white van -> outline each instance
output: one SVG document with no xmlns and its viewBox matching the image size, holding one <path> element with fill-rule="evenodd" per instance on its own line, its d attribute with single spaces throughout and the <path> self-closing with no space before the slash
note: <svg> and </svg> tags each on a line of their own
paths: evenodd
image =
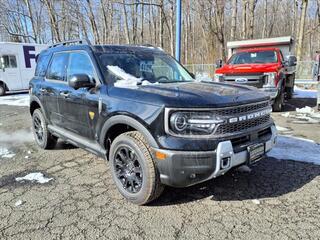
<svg viewBox="0 0 320 240">
<path fill-rule="evenodd" d="M 0 96 L 4 95 L 7 92 L 23 91 L 27 91 L 30 79 L 33 77 L 36 65 L 36 57 L 40 52 L 48 47 L 47 45 L 27 43 L 22 43 L 0 42 Z"/>
</svg>

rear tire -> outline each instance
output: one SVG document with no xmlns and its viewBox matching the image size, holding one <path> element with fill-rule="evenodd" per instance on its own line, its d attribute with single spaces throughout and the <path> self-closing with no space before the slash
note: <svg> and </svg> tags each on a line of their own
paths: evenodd
<svg viewBox="0 0 320 240">
<path fill-rule="evenodd" d="M 4 96 L 6 92 L 6 89 L 4 84 L 1 84 L 0 87 L 0 96 Z"/>
<path fill-rule="evenodd" d="M 36 109 L 33 113 L 32 118 L 32 129 L 34 136 L 35 139 L 38 146 L 44 149 L 51 149 L 55 147 L 57 142 L 57 137 L 54 136 L 49 132 L 47 127 L 47 123 L 41 110 L 40 109 Z"/>
<path fill-rule="evenodd" d="M 149 144 L 146 141 L 142 134 L 136 131 L 120 134 L 112 143 L 110 150 L 109 158 L 112 176 L 117 188 L 123 197 L 127 199 L 130 202 L 139 205 L 144 205 L 154 200 L 160 196 L 164 189 L 164 187 L 160 181 L 160 175 L 152 157 Z"/>
</svg>

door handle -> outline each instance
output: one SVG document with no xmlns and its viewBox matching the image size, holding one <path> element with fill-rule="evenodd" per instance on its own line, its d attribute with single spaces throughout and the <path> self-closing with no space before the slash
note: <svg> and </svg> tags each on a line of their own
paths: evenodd
<svg viewBox="0 0 320 240">
<path fill-rule="evenodd" d="M 65 98 L 69 98 L 69 93 L 67 92 L 60 92 L 60 96 L 64 97 Z"/>
</svg>

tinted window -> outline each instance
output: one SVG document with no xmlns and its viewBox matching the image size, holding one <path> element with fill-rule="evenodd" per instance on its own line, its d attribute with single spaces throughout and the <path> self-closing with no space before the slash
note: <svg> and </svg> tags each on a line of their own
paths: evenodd
<svg viewBox="0 0 320 240">
<path fill-rule="evenodd" d="M 45 76 L 48 65 L 50 58 L 50 56 L 48 55 L 40 54 L 37 59 L 37 64 L 35 72 L 35 76 L 45 77 L 43 76 Z"/>
<path fill-rule="evenodd" d="M 51 63 L 49 69 L 48 68 L 47 78 L 53 80 L 64 81 L 65 79 L 65 73 L 68 56 L 68 54 L 66 53 L 58 53 L 53 55 Z"/>
<path fill-rule="evenodd" d="M 16 57 L 13 55 L 5 55 L 3 56 L 4 66 L 6 68 L 17 68 L 17 64 Z"/>
<path fill-rule="evenodd" d="M 229 64 L 257 64 L 262 63 L 260 64 L 267 63 L 276 63 L 277 61 L 277 55 L 275 51 L 255 51 L 257 52 L 252 51 L 250 52 L 240 52 L 233 55 L 229 61 Z"/>
<path fill-rule="evenodd" d="M 94 68 L 91 61 L 89 56 L 85 53 L 79 52 L 75 52 L 77 53 L 71 53 L 69 59 L 68 76 L 68 80 L 72 75 L 77 74 L 86 74 L 90 77 L 93 78 L 95 77 L 95 73 Z"/>
</svg>

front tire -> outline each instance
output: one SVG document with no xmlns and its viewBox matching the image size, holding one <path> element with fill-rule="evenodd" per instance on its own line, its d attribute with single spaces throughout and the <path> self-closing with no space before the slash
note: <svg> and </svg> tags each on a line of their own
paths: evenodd
<svg viewBox="0 0 320 240">
<path fill-rule="evenodd" d="M 47 123 L 41 110 L 40 109 L 36 109 L 33 113 L 32 118 L 32 129 L 36 142 L 41 148 L 46 149 L 50 149 L 54 148 L 57 142 L 57 137 L 53 136 L 48 130 L 47 125 Z"/>
<path fill-rule="evenodd" d="M 164 187 L 160 182 L 160 176 L 151 154 L 150 147 L 144 138 L 142 134 L 136 131 L 120 134 L 113 142 L 110 149 L 109 159 L 110 163 L 112 176 L 117 188 L 123 197 L 132 203 L 139 205 L 147 204 L 160 196 L 163 191 Z"/>
<path fill-rule="evenodd" d="M 0 96 L 4 96 L 6 92 L 6 89 L 4 84 L 1 84 L 0 87 Z"/>
<path fill-rule="evenodd" d="M 275 99 L 274 103 L 273 104 L 273 111 L 276 112 L 281 112 L 283 108 L 284 102 L 284 93 L 282 89 L 281 90 L 278 95 Z"/>
</svg>

